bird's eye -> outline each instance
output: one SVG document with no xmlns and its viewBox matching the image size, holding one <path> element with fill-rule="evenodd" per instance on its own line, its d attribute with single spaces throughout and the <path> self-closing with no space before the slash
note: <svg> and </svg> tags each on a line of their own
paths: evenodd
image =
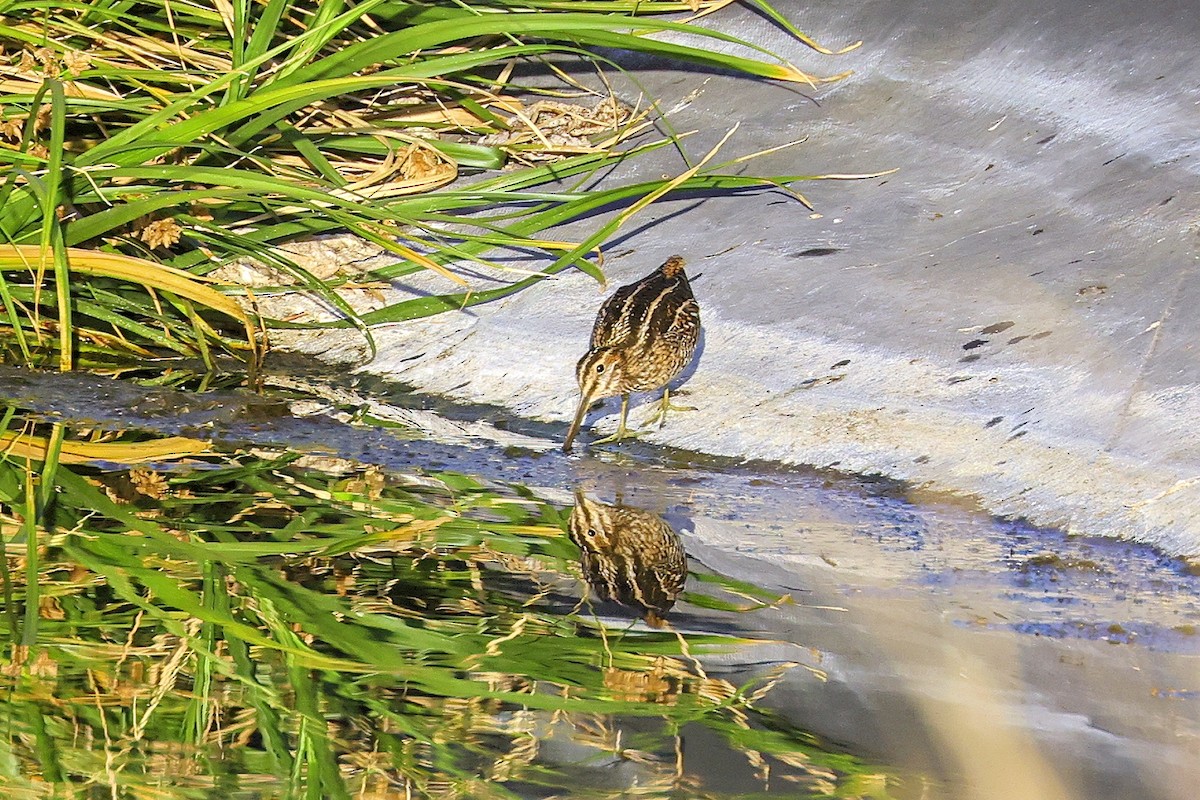
<svg viewBox="0 0 1200 800">
<path fill-rule="evenodd" d="M 588 529 L 587 533 L 589 537 L 595 537 L 597 532 L 593 529 Z"/>
<path fill-rule="evenodd" d="M 599 373 L 603 373 L 606 366 L 602 363 L 600 363 L 596 365 L 596 372 Z"/>
</svg>

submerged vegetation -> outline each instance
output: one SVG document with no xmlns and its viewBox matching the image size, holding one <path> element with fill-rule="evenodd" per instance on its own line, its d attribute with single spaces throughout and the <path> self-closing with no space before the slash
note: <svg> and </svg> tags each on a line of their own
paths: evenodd
<svg viewBox="0 0 1200 800">
<path fill-rule="evenodd" d="M 729 2 L 476 0 L 457 2 L 242 0 L 227 2 L 136 2 L 117 0 L 48 4 L 39 2 L 0 2 L 0 293 L 6 361 L 35 365 L 107 367 L 162 355 L 198 359 L 209 373 L 218 371 L 222 354 L 234 356 L 253 373 L 266 339 L 242 318 L 256 309 L 251 295 L 240 314 L 219 301 L 203 277 L 234 258 L 247 257 L 286 273 L 294 287 L 317 293 L 369 337 L 369 324 L 417 317 L 500 297 L 571 265 L 599 275 L 589 257 L 631 214 L 672 190 L 784 187 L 801 176 L 738 176 L 706 156 L 678 176 L 600 190 L 581 188 L 597 172 L 649 149 L 680 144 L 678 136 L 632 142 L 660 119 L 652 97 L 627 106 L 605 89 L 586 88 L 564 65 L 583 62 L 604 68 L 603 50 L 631 50 L 782 81 L 810 84 L 820 80 L 750 43 L 661 13 L 686 11 L 710 13 Z M 449 293 L 399 302 L 358 317 L 335 289 L 345 278 L 321 279 L 293 263 L 277 245 L 330 232 L 348 232 L 395 255 L 394 263 L 356 278 L 375 282 L 430 269 L 445 278 Z M 544 253 L 549 264 L 540 272 L 511 274 L 501 287 L 473 294 L 455 264 L 491 264 L 486 253 L 500 248 Z M 625 208 L 580 242 L 546 237 L 553 226 L 614 206 Z M 533 64 L 557 81 L 536 90 L 516 82 L 514 67 Z M 821 49 L 761 0 L 752 4 L 811 48 Z M 661 34 L 701 36 L 698 44 L 679 44 Z"/>
<path fill-rule="evenodd" d="M 0 635 L 9 641 L 0 664 L 4 736 L 0 738 L 0 782 L 8 797 L 202 797 L 217 789 L 229 797 L 519 797 L 569 791 L 570 797 L 616 797 L 634 782 L 646 792 L 716 798 L 679 748 L 695 726 L 717 735 L 759 792 L 773 786 L 793 796 L 889 797 L 889 776 L 754 708 L 780 671 L 770 668 L 740 685 L 706 674 L 698 655 L 742 642 L 727 635 L 685 634 L 598 617 L 584 605 L 579 553 L 566 536 L 567 510 L 516 487 L 494 486 L 457 473 L 386 474 L 370 466 L 290 452 L 220 453 L 197 441 L 69 429 L 36 423 L 9 407 L 0 476 L 6 548 Z M 724 609 L 747 589 L 708 575 L 703 595 L 684 595 L 683 602 Z"/>
</svg>

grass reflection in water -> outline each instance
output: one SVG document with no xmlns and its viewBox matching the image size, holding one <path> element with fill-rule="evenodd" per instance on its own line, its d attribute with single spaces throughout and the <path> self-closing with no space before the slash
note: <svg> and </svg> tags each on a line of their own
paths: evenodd
<svg viewBox="0 0 1200 800">
<path fill-rule="evenodd" d="M 890 797 L 887 773 L 846 754 L 830 752 L 810 736 L 753 707 L 777 673 L 766 672 L 742 686 L 706 674 L 697 656 L 742 640 L 596 617 L 582 602 L 581 553 L 566 534 L 570 514 L 519 487 L 491 485 L 458 473 L 385 474 L 373 467 L 294 453 L 214 453 L 200 442 L 37 425 L 8 409 L 0 474 L 4 544 L 2 635 L 11 642 L 1 663 L 0 782 L 9 797 L 397 797 L 617 797 L 632 789 L 645 796 L 729 796 L 692 768 L 681 744 L 691 731 L 718 741 L 725 759 L 747 775 L 739 790 L 792 796 Z M 728 604 L 715 594 L 686 594 L 681 601 L 718 608 Z M 720 592 L 722 579 L 708 574 L 698 585 Z"/>
</svg>

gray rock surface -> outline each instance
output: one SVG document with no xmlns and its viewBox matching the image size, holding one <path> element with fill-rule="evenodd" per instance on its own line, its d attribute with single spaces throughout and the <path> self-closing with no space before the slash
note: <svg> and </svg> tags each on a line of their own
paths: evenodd
<svg viewBox="0 0 1200 800">
<path fill-rule="evenodd" d="M 698 129 L 687 145 L 699 157 L 735 123 L 742 125 L 725 150 L 731 157 L 807 136 L 806 143 L 756 160 L 748 169 L 760 174 L 899 171 L 873 180 L 801 184 L 820 216 L 778 193 L 674 200 L 652 207 L 606 248 L 610 287 L 638 278 L 676 251 L 688 258 L 706 330 L 701 356 L 684 389 L 697 412 L 675 415 L 649 440 L 698 451 L 816 465 L 903 479 L 923 487 L 972 496 L 989 510 L 1076 532 L 1139 539 L 1176 554 L 1200 555 L 1200 354 L 1197 350 L 1200 238 L 1200 6 L 1193 2 L 1019 0 L 1003 3 L 834 0 L 826 4 L 777 3 L 805 31 L 831 47 L 862 38 L 863 48 L 835 59 L 816 55 L 746 8 L 733 8 L 707 21 L 781 52 L 814 73 L 854 69 L 852 78 L 814 91 L 819 107 L 795 88 L 631 60 L 647 90 L 671 106 L 695 95 L 670 116 L 678 130 Z M 503 302 L 377 331 L 383 352 L 369 369 L 459 400 L 502 405 L 535 420 L 569 420 L 575 400 L 574 362 L 582 353 L 602 294 L 587 276 L 568 272 Z M 678 155 L 663 152 L 605 180 L 679 173 Z M 588 419 L 603 432 L 615 424 L 617 402 Z M 562 234 L 594 229 L 593 219 Z"/>
</svg>

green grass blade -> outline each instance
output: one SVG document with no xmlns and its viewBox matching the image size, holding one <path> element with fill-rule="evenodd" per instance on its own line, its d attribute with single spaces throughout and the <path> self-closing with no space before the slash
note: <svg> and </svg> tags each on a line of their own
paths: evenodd
<svg viewBox="0 0 1200 800">
<path fill-rule="evenodd" d="M 398 53 L 413 53 L 435 50 L 448 44 L 477 37 L 502 35 L 513 36 L 529 35 L 589 45 L 643 51 L 780 80 L 804 80 L 793 68 L 657 40 L 626 32 L 634 25 L 642 31 L 688 33 L 738 45 L 773 58 L 769 50 L 733 35 L 697 26 L 659 20 L 640 20 L 635 23 L 617 16 L 565 13 L 548 15 L 534 14 L 462 14 L 453 18 L 419 24 L 351 45 L 288 76 L 287 83 L 315 81 L 352 74 L 371 65 L 388 62 Z"/>
<path fill-rule="evenodd" d="M 32 647 L 37 641 L 40 599 L 38 573 L 39 566 L 37 533 L 40 511 L 36 488 L 37 484 L 35 480 L 31 465 L 26 465 L 24 506 L 26 513 L 21 526 L 21 533 L 26 545 L 26 562 L 24 614 L 21 632 L 20 643 L 27 648 Z"/>
</svg>

